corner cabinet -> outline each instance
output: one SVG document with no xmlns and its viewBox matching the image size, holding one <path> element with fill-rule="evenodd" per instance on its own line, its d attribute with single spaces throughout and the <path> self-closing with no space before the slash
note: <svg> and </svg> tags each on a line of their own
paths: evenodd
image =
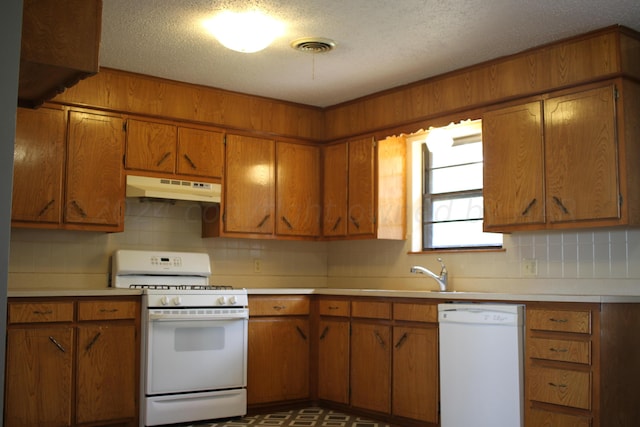
<svg viewBox="0 0 640 427">
<path fill-rule="evenodd" d="M 406 230 L 406 143 L 402 137 L 390 137 L 376 142 L 373 138 L 364 138 L 330 145 L 323 147 L 323 232 L 323 237 L 340 239 L 353 238 L 405 239 Z"/>
<path fill-rule="evenodd" d="M 640 142 L 640 126 L 637 116 L 640 111 L 639 85 L 622 79 L 604 85 L 592 85 L 580 89 L 555 93 L 547 97 L 490 111 L 483 116 L 484 165 L 484 226 L 486 231 L 508 231 L 632 225 L 640 223 L 640 198 L 633 189 L 640 185 Z"/>
<path fill-rule="evenodd" d="M 45 425 L 114 425 L 134 427 L 138 425 L 140 322 L 140 305 L 138 296 L 93 299 L 49 298 L 41 300 L 32 298 L 9 299 L 6 356 L 4 426 Z"/>
<path fill-rule="evenodd" d="M 14 155 L 14 180 L 12 226 L 17 227 L 75 229 L 101 231 L 122 231 L 124 215 L 124 194 L 122 158 L 124 146 L 122 120 L 118 117 L 82 111 L 70 111 L 43 107 L 37 110 L 18 109 Z"/>
</svg>

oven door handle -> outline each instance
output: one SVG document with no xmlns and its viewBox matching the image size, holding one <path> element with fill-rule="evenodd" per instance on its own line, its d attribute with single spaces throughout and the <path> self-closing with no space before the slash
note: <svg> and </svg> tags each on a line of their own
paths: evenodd
<svg viewBox="0 0 640 427">
<path fill-rule="evenodd" d="M 216 321 L 220 321 L 239 320 L 248 319 L 248 316 L 245 314 L 240 314 L 236 316 L 213 316 L 207 315 L 187 316 L 183 315 L 161 314 L 153 313 L 148 316 L 149 321 Z"/>
</svg>

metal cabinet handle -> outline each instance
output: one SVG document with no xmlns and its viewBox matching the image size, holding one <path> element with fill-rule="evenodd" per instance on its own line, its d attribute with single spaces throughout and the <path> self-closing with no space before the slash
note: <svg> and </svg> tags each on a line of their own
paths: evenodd
<svg viewBox="0 0 640 427">
<path fill-rule="evenodd" d="M 352 223 L 353 223 L 357 230 L 358 229 L 360 228 L 360 225 L 356 218 L 352 216 L 350 216 L 350 219 Z"/>
<path fill-rule="evenodd" d="M 396 350 L 397 349 L 401 347 L 404 343 L 408 337 L 407 333 L 404 333 L 395 345 Z"/>
<path fill-rule="evenodd" d="M 71 203 L 74 208 L 78 211 L 81 216 L 81 217 L 86 218 L 87 216 L 86 212 L 82 208 L 76 200 L 73 200 Z"/>
<path fill-rule="evenodd" d="M 565 214 L 569 214 L 569 212 L 562 202 L 558 197 L 554 196 L 553 195 L 553 199 L 555 203 Z"/>
<path fill-rule="evenodd" d="M 115 313 L 119 311 L 117 308 L 110 309 L 102 308 L 99 311 L 102 313 Z"/>
<path fill-rule="evenodd" d="M 522 216 L 526 216 L 534 205 L 536 204 L 537 200 L 536 198 L 535 198 L 531 200 L 531 201 L 526 207 L 521 214 Z"/>
<path fill-rule="evenodd" d="M 49 339 L 61 352 L 66 353 L 66 351 L 64 347 L 52 336 L 48 336 Z"/>
<path fill-rule="evenodd" d="M 45 214 L 54 203 L 56 199 L 52 199 L 40 210 L 37 216 L 39 217 Z"/>
<path fill-rule="evenodd" d="M 323 340 L 326 336 L 329 330 L 329 326 L 325 326 L 325 327 L 322 332 L 319 338 L 321 340 Z"/>
<path fill-rule="evenodd" d="M 566 388 L 569 387 L 565 384 L 558 384 L 551 382 L 549 382 L 548 385 L 553 387 L 560 388 Z"/>
<path fill-rule="evenodd" d="M 338 217 L 331 230 L 331 231 L 335 231 L 341 222 L 342 218 L 340 217 Z"/>
<path fill-rule="evenodd" d="M 35 310 L 31 313 L 38 315 L 48 315 L 53 313 L 53 311 L 51 310 L 47 310 L 43 311 L 39 310 Z"/>
<path fill-rule="evenodd" d="M 386 343 L 385 342 L 378 332 L 379 331 L 374 331 L 374 334 L 376 338 L 380 345 L 384 348 L 386 347 Z"/>
<path fill-rule="evenodd" d="M 257 228 L 261 228 L 266 222 L 270 217 L 270 214 L 268 214 L 258 223 Z"/>
<path fill-rule="evenodd" d="M 568 319 L 561 319 L 553 318 L 549 318 L 550 323 L 551 322 L 560 323 L 567 323 L 568 321 Z"/>
<path fill-rule="evenodd" d="M 292 225 L 285 216 L 282 216 L 281 219 L 289 229 L 289 230 L 293 230 L 293 226 Z"/>
<path fill-rule="evenodd" d="M 156 166 L 160 166 L 171 154 L 171 152 L 166 152 L 158 161 L 156 164 Z"/>
<path fill-rule="evenodd" d="M 555 348 L 551 347 L 550 349 L 549 347 L 549 351 L 559 353 L 564 353 L 568 352 L 568 349 L 564 348 Z"/>
<path fill-rule="evenodd" d="M 97 341 L 101 335 L 101 332 L 98 332 L 89 343 L 85 348 L 85 352 L 88 352 L 93 346 Z"/>
<path fill-rule="evenodd" d="M 192 169 L 197 170 L 197 167 L 190 157 L 186 154 L 183 155 L 183 156 L 187 162 L 188 162 Z"/>
<path fill-rule="evenodd" d="M 300 336 L 305 340 L 307 340 L 307 337 L 303 330 L 298 326 L 296 326 L 296 328 Z"/>
<path fill-rule="evenodd" d="M 279 311 L 287 308 L 286 307 L 285 305 L 276 305 L 274 306 L 273 307 L 274 310 Z"/>
</svg>

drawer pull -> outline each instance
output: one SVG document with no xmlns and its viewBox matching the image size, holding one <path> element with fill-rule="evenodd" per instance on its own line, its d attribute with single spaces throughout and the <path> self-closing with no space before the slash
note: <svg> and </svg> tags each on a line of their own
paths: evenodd
<svg viewBox="0 0 640 427">
<path fill-rule="evenodd" d="M 111 309 L 101 308 L 100 311 L 102 313 L 114 313 L 118 312 L 118 309 L 116 308 Z"/>
<path fill-rule="evenodd" d="M 548 349 L 552 352 L 563 353 L 569 352 L 568 351 L 568 349 L 564 348 L 554 348 L 552 347 Z"/>
<path fill-rule="evenodd" d="M 549 321 L 557 323 L 567 323 L 568 321 L 568 319 L 563 319 L 549 318 Z"/>
<path fill-rule="evenodd" d="M 49 315 L 53 313 L 53 311 L 51 310 L 47 310 L 43 311 L 39 310 L 35 310 L 34 309 L 33 314 L 40 315 Z"/>
<path fill-rule="evenodd" d="M 305 340 L 307 340 L 307 337 L 303 330 L 298 326 L 296 326 L 296 328 L 300 336 Z"/>
<path fill-rule="evenodd" d="M 339 306 L 329 306 L 328 309 L 331 310 L 336 310 L 340 308 Z"/>
<path fill-rule="evenodd" d="M 273 309 L 277 311 L 283 310 L 287 308 L 286 307 L 285 305 L 277 305 L 273 306 Z"/>
<path fill-rule="evenodd" d="M 170 152 L 166 152 L 156 163 L 156 166 L 160 166 L 171 154 Z"/>
<path fill-rule="evenodd" d="M 567 388 L 567 385 L 565 384 L 558 384 L 551 382 L 550 382 L 547 384 L 553 387 L 560 388 Z"/>
<path fill-rule="evenodd" d="M 319 339 L 322 340 L 324 339 L 329 330 L 329 326 L 325 326 L 325 327 L 320 336 Z"/>
<path fill-rule="evenodd" d="M 374 334 L 376 338 L 380 345 L 384 348 L 386 348 L 386 344 L 385 342 L 378 332 L 379 331 L 374 331 Z"/>
<path fill-rule="evenodd" d="M 52 336 L 48 336 L 49 339 L 61 352 L 66 353 L 66 351 L 64 347 Z"/>
<path fill-rule="evenodd" d="M 98 332 L 89 343 L 86 347 L 84 352 L 88 352 L 93 346 L 97 341 L 101 335 L 101 332 Z"/>
</svg>

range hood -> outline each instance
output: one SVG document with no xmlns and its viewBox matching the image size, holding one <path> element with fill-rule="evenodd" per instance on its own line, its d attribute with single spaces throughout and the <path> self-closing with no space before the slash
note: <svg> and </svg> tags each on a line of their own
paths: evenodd
<svg viewBox="0 0 640 427">
<path fill-rule="evenodd" d="M 162 178 L 127 175 L 126 184 L 126 196 L 155 199 L 175 200 L 194 201 L 212 203 L 220 203 L 221 197 L 221 185 L 214 183 Z"/>
</svg>

